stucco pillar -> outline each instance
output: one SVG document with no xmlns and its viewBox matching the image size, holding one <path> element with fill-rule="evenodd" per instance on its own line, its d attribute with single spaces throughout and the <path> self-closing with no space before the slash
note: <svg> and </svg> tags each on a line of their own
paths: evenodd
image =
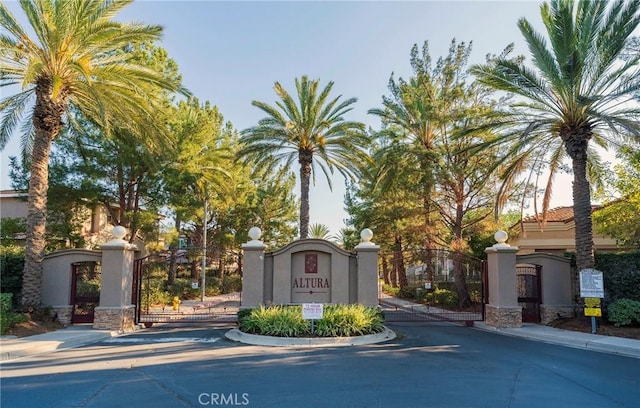
<svg viewBox="0 0 640 408">
<path fill-rule="evenodd" d="M 261 305 L 264 301 L 264 254 L 266 247 L 264 243 L 260 241 L 261 231 L 258 227 L 254 227 L 249 230 L 249 235 L 252 240 L 242 245 L 244 266 L 243 273 L 241 304 L 241 308 L 249 308 Z"/>
<path fill-rule="evenodd" d="M 516 253 L 519 248 L 505 244 L 508 237 L 506 232 L 502 231 L 498 231 L 494 236 L 498 243 L 490 247 L 485 250 L 488 256 L 488 280 L 489 302 L 485 308 L 485 324 L 498 328 L 503 327 L 520 327 L 522 324 L 522 308 L 517 301 Z"/>
<path fill-rule="evenodd" d="M 100 299 L 99 306 L 95 308 L 93 328 L 105 330 L 130 331 L 134 329 L 135 321 L 135 306 L 131 304 L 132 294 L 134 251 L 138 248 L 122 239 L 126 234 L 126 228 L 117 225 L 113 230 L 114 239 L 106 243 L 100 245 L 102 252 L 102 265 Z"/>
<path fill-rule="evenodd" d="M 374 307 L 378 305 L 378 254 L 380 247 L 370 241 L 373 235 L 371 229 L 364 229 L 361 233 L 362 242 L 355 247 L 357 255 L 357 303 Z"/>
</svg>

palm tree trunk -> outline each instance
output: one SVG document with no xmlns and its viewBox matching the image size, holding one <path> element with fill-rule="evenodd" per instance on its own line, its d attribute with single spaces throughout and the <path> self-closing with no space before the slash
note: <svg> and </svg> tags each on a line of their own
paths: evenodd
<svg viewBox="0 0 640 408">
<path fill-rule="evenodd" d="M 572 160 L 574 179 L 572 188 L 573 192 L 573 197 L 575 232 L 576 260 L 577 272 L 586 269 L 591 269 L 595 267 L 592 221 L 592 212 L 590 194 L 590 187 L 586 172 L 586 148 L 584 155 L 580 155 Z"/>
<path fill-rule="evenodd" d="M 300 238 L 304 239 L 308 237 L 309 229 L 309 222 L 310 216 L 309 211 L 309 193 L 311 169 L 311 165 L 313 156 L 311 152 L 302 151 L 299 153 L 300 173 L 301 197 L 299 220 L 300 218 Z"/>
<path fill-rule="evenodd" d="M 24 309 L 36 309 L 40 307 L 42 286 L 43 261 L 46 243 L 47 190 L 48 186 L 48 167 L 51 144 L 60 132 L 63 124 L 62 119 L 66 98 L 62 96 L 56 101 L 52 99 L 52 81 L 46 78 L 42 78 L 37 81 L 36 90 L 36 101 L 33 113 L 33 119 L 35 134 L 31 156 L 29 187 L 25 258 L 21 304 Z"/>
</svg>

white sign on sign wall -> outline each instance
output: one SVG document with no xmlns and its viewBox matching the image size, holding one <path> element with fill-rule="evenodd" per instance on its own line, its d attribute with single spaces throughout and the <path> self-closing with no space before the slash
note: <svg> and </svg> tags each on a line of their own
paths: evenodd
<svg viewBox="0 0 640 408">
<path fill-rule="evenodd" d="M 318 320 L 323 318 L 323 303 L 302 303 L 302 315 L 303 319 L 310 320 Z"/>
<path fill-rule="evenodd" d="M 593 269 L 584 269 L 579 272 L 580 288 L 580 297 L 600 298 L 604 298 L 604 289 L 603 272 Z"/>
</svg>

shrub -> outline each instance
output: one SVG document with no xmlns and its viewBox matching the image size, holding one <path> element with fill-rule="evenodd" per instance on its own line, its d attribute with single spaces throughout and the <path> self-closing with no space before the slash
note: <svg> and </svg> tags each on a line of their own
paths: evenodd
<svg viewBox="0 0 640 408">
<path fill-rule="evenodd" d="M 627 326 L 636 324 L 640 324 L 640 301 L 637 301 L 629 299 L 618 299 L 607 307 L 607 314 L 608 320 L 618 327 L 623 326 Z"/>
<path fill-rule="evenodd" d="M 9 293 L 13 294 L 13 306 L 16 306 L 20 296 L 22 285 L 22 280 L 24 265 L 24 251 L 18 251 L 17 249 L 9 247 L 0 247 L 0 285 L 3 293 Z"/>
<path fill-rule="evenodd" d="M 249 333 L 267 335 L 281 337 L 299 337 L 310 333 L 310 321 L 302 319 L 302 310 L 300 305 L 285 306 L 283 305 L 276 305 L 267 307 L 261 306 L 252 310 L 246 317 L 239 321 L 240 330 Z"/>
<path fill-rule="evenodd" d="M 397 293 L 397 297 L 404 299 L 416 299 L 418 291 L 422 287 L 415 285 L 407 285 L 407 286 L 399 288 L 398 292 Z"/>
<path fill-rule="evenodd" d="M 0 293 L 0 335 L 6 334 L 15 324 L 26 321 L 26 317 L 24 314 L 12 312 L 12 301 L 13 293 Z"/>
<path fill-rule="evenodd" d="M 397 288 L 387 284 L 383 284 L 382 288 L 383 292 L 392 296 L 398 296 L 398 295 L 400 288 Z"/>
<path fill-rule="evenodd" d="M 267 307 L 263 306 L 253 309 L 246 309 L 239 312 L 238 317 L 240 330 L 247 333 L 285 337 L 303 337 L 312 335 L 310 320 L 303 320 L 301 305 L 276 305 Z M 315 328 L 314 335 L 321 337 L 345 337 L 383 332 L 383 314 L 376 308 L 359 305 L 326 305 L 324 309 L 323 318 L 314 322 Z"/>
<path fill-rule="evenodd" d="M 238 292 L 242 290 L 242 278 L 239 274 L 235 274 L 229 275 L 225 274 L 222 278 L 222 281 L 220 285 L 221 292 L 224 294 L 235 292 Z"/>
<path fill-rule="evenodd" d="M 172 296 L 165 288 L 164 281 L 159 279 L 144 279 L 142 283 L 141 306 L 143 310 L 156 306 L 165 306 L 169 304 Z"/>
<path fill-rule="evenodd" d="M 446 307 L 456 307 L 458 304 L 458 296 L 456 292 L 450 290 L 444 289 L 437 289 L 430 293 L 425 296 L 425 301 L 434 305 Z"/>
<path fill-rule="evenodd" d="M 327 307 L 323 314 L 323 319 L 318 320 L 316 326 L 316 332 L 319 337 L 346 337 L 376 333 L 383 331 L 383 319 L 377 309 L 356 304 L 357 305 L 331 305 Z"/>
</svg>

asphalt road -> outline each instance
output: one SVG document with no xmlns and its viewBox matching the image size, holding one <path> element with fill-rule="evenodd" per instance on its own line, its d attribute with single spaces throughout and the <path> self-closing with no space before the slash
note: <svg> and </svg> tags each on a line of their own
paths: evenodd
<svg viewBox="0 0 640 408">
<path fill-rule="evenodd" d="M 636 359 L 534 342 L 445 323 L 409 323 L 388 325 L 400 336 L 395 340 L 380 344 L 352 347 L 318 348 L 278 348 L 242 345 L 223 339 L 226 328 L 200 327 L 155 327 L 146 331 L 92 345 L 4 363 L 0 375 L 1 407 L 195 407 L 210 406 L 287 407 L 543 407 L 640 407 L 640 361 Z"/>
</svg>

